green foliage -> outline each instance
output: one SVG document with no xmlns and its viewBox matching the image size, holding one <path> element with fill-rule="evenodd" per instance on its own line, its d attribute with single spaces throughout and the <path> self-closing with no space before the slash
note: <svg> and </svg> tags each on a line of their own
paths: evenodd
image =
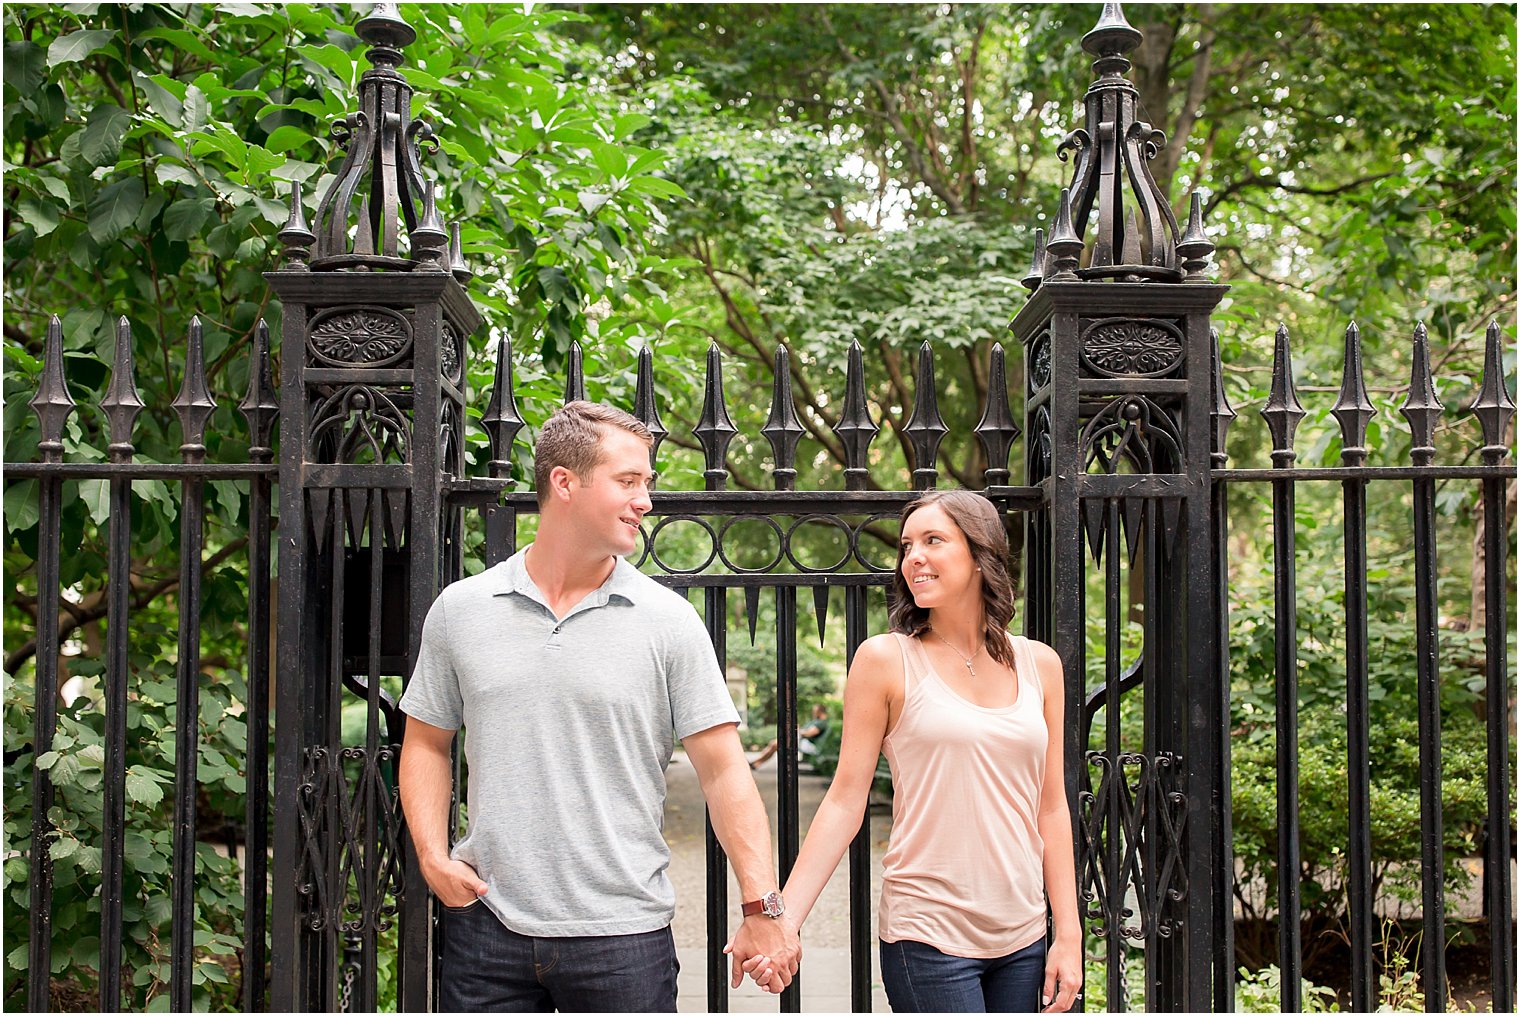
<svg viewBox="0 0 1520 1016">
<path fill-rule="evenodd" d="M 166 1000 L 169 975 L 171 865 L 175 751 L 173 657 L 153 652 L 133 652 L 132 667 L 142 675 L 127 714 L 125 859 L 123 881 L 123 975 L 126 1008 L 139 1010 Z M 85 680 L 78 698 L 62 708 L 52 750 L 34 761 L 51 774 L 56 798 L 49 817 L 57 830 L 48 847 L 53 864 L 53 996 L 91 1008 L 96 998 L 100 924 L 100 882 L 104 822 L 102 792 L 105 758 L 99 667 L 80 660 L 71 669 Z M 203 842 L 196 845 L 194 1004 L 197 1009 L 228 1010 L 238 1008 L 243 901 L 238 864 Z M 247 696 L 239 673 L 225 672 L 202 679 L 198 769 L 200 823 L 214 829 L 219 822 L 241 823 L 247 729 L 241 701 Z M 8 960 L 6 1008 L 25 998 L 28 931 L 32 755 L 28 751 L 5 771 L 4 874 L 5 949 Z M 7 678 L 3 700 L 7 748 L 29 741 L 33 710 L 31 681 Z M 158 645 L 174 646 L 172 636 L 161 630 Z"/>
<path fill-rule="evenodd" d="M 1298 604 L 1300 890 L 1305 924 L 1305 963 L 1336 944 L 1346 916 L 1347 765 L 1344 619 L 1339 576 L 1320 558 L 1300 562 L 1300 588 L 1324 590 L 1322 595 L 1301 597 Z M 1275 613 L 1265 575 L 1232 589 L 1232 798 L 1236 858 L 1242 867 L 1236 896 L 1246 920 L 1236 938 L 1242 961 L 1256 967 L 1276 953 L 1265 918 L 1275 915 L 1277 894 L 1278 769 L 1276 763 L 1274 681 L 1262 677 L 1275 673 Z M 1384 900 L 1417 901 L 1420 895 L 1420 791 L 1414 625 L 1408 611 L 1413 589 L 1374 564 L 1369 591 L 1369 697 L 1371 704 L 1370 774 L 1374 897 Z M 1467 888 L 1473 876 L 1462 860 L 1477 853 L 1479 829 L 1486 814 L 1486 733 L 1477 708 L 1483 681 L 1481 632 L 1441 631 L 1442 796 L 1446 891 L 1449 897 Z"/>
</svg>

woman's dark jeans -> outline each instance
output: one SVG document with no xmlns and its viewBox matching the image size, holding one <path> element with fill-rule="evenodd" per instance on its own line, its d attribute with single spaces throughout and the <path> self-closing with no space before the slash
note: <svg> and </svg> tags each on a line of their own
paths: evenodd
<svg viewBox="0 0 1520 1016">
<path fill-rule="evenodd" d="M 950 956 L 931 946 L 916 941 L 880 942 L 882 980 L 893 1012 L 1039 1012 L 1047 944 L 1042 940 L 1009 955 L 988 960 Z"/>
<path fill-rule="evenodd" d="M 443 907 L 443 944 L 437 1012 L 674 1012 L 676 1008 L 678 962 L 670 928 L 633 935 L 547 938 L 524 936 L 507 929 L 482 901 L 460 908 Z"/>
</svg>

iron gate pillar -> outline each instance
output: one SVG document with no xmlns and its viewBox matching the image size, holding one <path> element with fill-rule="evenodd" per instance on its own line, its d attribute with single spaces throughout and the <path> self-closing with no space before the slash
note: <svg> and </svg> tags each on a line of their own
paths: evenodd
<svg viewBox="0 0 1520 1016">
<path fill-rule="evenodd" d="M 481 322 L 461 283 L 469 278 L 457 243 L 439 220 L 433 188 L 420 170 L 420 146 L 432 143 L 431 127 L 411 114 L 411 89 L 398 68 L 415 33 L 392 5 L 381 3 L 356 26 L 371 65 L 360 81 L 360 108 L 332 127 L 346 155 L 308 227 L 298 186 L 293 187 L 290 218 L 280 232 L 285 264 L 267 277 L 283 308 L 280 515 L 271 1007 L 276 1011 L 375 1010 L 380 936 L 397 923 L 398 1002 L 402 1011 L 426 1011 L 431 999 L 431 903 L 395 798 L 402 718 L 380 680 L 410 675 L 427 611 L 454 563 L 444 502 L 445 484 L 462 473 L 466 340 Z M 364 744 L 344 744 L 340 729 L 346 688 L 367 713 Z M 344 615 L 369 622 L 344 640 Z M 387 613 L 400 622 L 404 639 L 382 629 Z"/>
<path fill-rule="evenodd" d="M 1130 942 L 1144 946 L 1145 1009 L 1203 1011 L 1215 1008 L 1233 967 L 1218 930 L 1230 917 L 1227 776 L 1222 765 L 1228 696 L 1218 665 L 1210 475 L 1213 343 L 1209 316 L 1229 287 L 1210 284 L 1203 274 L 1214 246 L 1203 232 L 1198 194 L 1184 234 L 1149 170 L 1161 135 L 1137 117 L 1138 96 L 1123 55 L 1142 39 L 1114 2 L 1083 41 L 1097 76 L 1085 97 L 1086 125 L 1067 134 L 1058 152 L 1076 157 L 1048 242 L 1038 230 L 1034 268 L 1023 284 L 1034 292 L 1011 325 L 1026 355 L 1026 481 L 1043 490 L 1043 507 L 1028 518 L 1026 633 L 1051 643 L 1062 658 L 1066 682 L 1065 778 L 1078 854 L 1079 907 L 1109 948 L 1108 1009 L 1125 1009 L 1122 963 Z M 1104 678 L 1090 689 L 1087 679 L 1089 557 L 1103 570 Z M 1118 702 L 1132 688 L 1141 694 L 1144 744 L 1121 745 Z M 1125 613 L 1143 617 L 1143 646 L 1127 665 L 1118 644 Z M 1102 750 L 1093 750 L 1089 725 L 1101 709 L 1108 732 Z"/>
</svg>

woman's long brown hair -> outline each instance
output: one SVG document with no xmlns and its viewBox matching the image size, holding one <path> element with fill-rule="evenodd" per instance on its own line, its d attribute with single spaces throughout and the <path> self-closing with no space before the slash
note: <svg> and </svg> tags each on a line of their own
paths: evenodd
<svg viewBox="0 0 1520 1016">
<path fill-rule="evenodd" d="M 937 490 L 925 492 L 902 510 L 900 525 L 905 526 L 908 519 L 917 510 L 932 505 L 940 507 L 966 537 L 974 565 L 980 569 L 983 599 L 983 632 L 986 648 L 990 657 L 1011 669 L 1015 667 L 1011 644 L 1005 632 L 1014 614 L 1013 588 L 1008 568 L 1009 542 L 1001 518 L 992 503 L 981 495 L 965 490 Z M 929 630 L 929 610 L 918 607 L 902 574 L 903 550 L 900 541 L 893 581 L 893 601 L 889 609 L 889 626 L 892 631 L 918 637 Z"/>
</svg>

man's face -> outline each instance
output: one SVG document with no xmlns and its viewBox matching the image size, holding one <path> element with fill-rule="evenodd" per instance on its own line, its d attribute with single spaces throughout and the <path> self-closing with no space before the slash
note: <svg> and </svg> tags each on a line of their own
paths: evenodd
<svg viewBox="0 0 1520 1016">
<path fill-rule="evenodd" d="M 635 435 L 621 429 L 603 428 L 602 458 L 589 477 L 577 477 L 570 500 L 571 520 L 579 537 L 588 548 L 618 556 L 626 556 L 639 547 L 639 523 L 652 506 L 648 486 L 654 475 L 649 470 L 649 446 Z"/>
</svg>

